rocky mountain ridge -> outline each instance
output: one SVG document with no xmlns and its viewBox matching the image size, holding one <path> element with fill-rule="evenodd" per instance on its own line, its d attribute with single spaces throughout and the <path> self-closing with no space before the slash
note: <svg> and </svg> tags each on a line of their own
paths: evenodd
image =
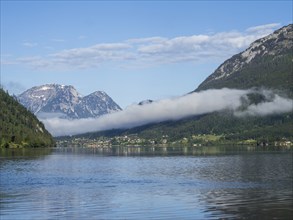
<svg viewBox="0 0 293 220">
<path fill-rule="evenodd" d="M 246 89 L 251 87 L 262 86 L 275 89 L 281 89 L 282 86 L 287 88 L 291 85 L 290 81 L 292 81 L 292 66 L 293 44 L 293 25 L 290 24 L 279 29 L 267 36 L 252 42 L 249 48 L 242 52 L 233 56 L 218 67 L 207 79 L 203 81 L 195 91 L 205 90 L 212 88 L 221 88 L 225 87 Z M 291 78 L 288 74 L 288 71 L 291 67 Z M 284 84 L 283 78 L 287 78 L 287 81 L 285 85 Z M 280 82 L 278 82 L 278 78 L 281 78 Z"/>
<path fill-rule="evenodd" d="M 81 118 L 98 117 L 102 115 L 122 110 L 105 92 L 101 91 L 97 91 L 88 95 L 83 97 L 73 86 L 54 84 L 45 84 L 47 85 L 37 86 L 32 88 L 24 92 L 17 97 L 18 101 L 28 109 L 40 118 L 46 118 L 55 117 L 75 119 Z"/>
</svg>

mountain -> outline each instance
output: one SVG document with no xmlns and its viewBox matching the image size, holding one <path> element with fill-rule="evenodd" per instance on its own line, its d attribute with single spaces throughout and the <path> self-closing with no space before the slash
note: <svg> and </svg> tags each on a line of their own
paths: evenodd
<svg viewBox="0 0 293 220">
<path fill-rule="evenodd" d="M 229 88 L 234 89 L 246 89 L 257 88 L 253 91 L 268 89 L 275 91 L 273 93 L 293 99 L 293 24 L 278 29 L 273 33 L 252 43 L 249 48 L 242 52 L 233 56 L 222 64 L 205 80 L 192 92 L 199 92 L 204 90 L 213 89 Z M 236 117 L 231 111 L 217 112 L 196 116 L 177 121 L 171 121 L 145 126 L 124 132 L 129 133 L 136 132 L 142 137 L 158 137 L 168 134 L 172 142 L 173 141 L 187 138 L 194 141 L 203 140 L 201 137 L 197 139 L 198 135 L 214 135 L 224 142 L 230 141 L 238 143 L 242 141 L 251 140 L 256 140 L 259 142 L 271 142 L 283 140 L 289 140 L 293 141 L 293 102 L 292 105 L 292 111 L 287 113 L 264 116 L 256 116 Z M 249 101 L 248 105 L 255 105 L 269 100 L 256 93 L 251 92 L 248 97 Z M 210 141 L 206 138 L 205 141 Z"/>
<path fill-rule="evenodd" d="M 69 86 L 54 84 L 46 84 L 48 85 L 37 86 L 30 89 L 24 92 L 17 97 L 20 103 L 40 118 L 55 117 L 70 118 L 74 119 L 83 118 L 96 117 L 113 112 L 122 110 L 105 92 L 99 91 L 93 93 L 89 95 L 82 97 L 73 86 Z"/>
<path fill-rule="evenodd" d="M 144 100 L 138 103 L 138 105 L 143 105 L 150 104 L 154 102 L 153 100 L 147 99 L 148 100 Z"/>
<path fill-rule="evenodd" d="M 273 114 L 264 116 L 248 115 L 242 117 L 238 117 L 231 111 L 218 111 L 187 118 L 181 120 L 160 122 L 129 129 L 113 130 L 81 135 L 90 138 L 105 136 L 109 137 L 113 136 L 136 135 L 140 138 L 154 141 L 158 143 L 166 142 L 185 143 L 195 144 L 200 143 L 204 144 L 215 143 L 230 143 L 234 144 L 243 143 L 270 143 L 290 141 L 293 142 L 293 102 L 292 105 L 292 111 L 287 113 Z M 244 51 L 231 57 L 222 64 L 202 83 L 193 92 L 199 92 L 204 90 L 225 88 L 242 89 L 248 89 L 255 88 L 247 95 L 249 100 L 242 103 L 241 109 L 245 110 L 249 106 L 253 107 L 258 104 L 267 103 L 272 103 L 271 100 L 257 92 L 266 89 L 273 91 L 273 96 L 276 94 L 283 97 L 293 98 L 293 68 L 292 64 L 293 60 L 293 25 L 290 24 L 261 39 L 255 41 Z"/>
<path fill-rule="evenodd" d="M 95 92 L 82 98 L 81 101 L 77 107 L 83 109 L 85 113 L 83 116 L 84 118 L 89 117 L 95 117 L 106 114 L 122 110 L 105 92 L 101 91 L 97 91 Z"/>
<path fill-rule="evenodd" d="M 55 145 L 54 141 L 52 137 L 41 122 L 30 112 L 26 108 L 21 105 L 12 97 L 7 93 L 4 92 L 3 89 L 0 89 L 0 119 L 1 123 L 0 130 L 0 147 L 51 147 Z"/>
<path fill-rule="evenodd" d="M 293 97 L 293 68 L 292 64 L 293 58 L 293 25 L 290 24 L 261 39 L 257 40 L 251 44 L 249 48 L 242 52 L 233 56 L 218 67 L 207 79 L 203 81 L 195 91 L 196 92 L 209 89 L 219 89 L 225 87 L 229 88 L 246 89 L 253 87 L 263 87 L 269 89 L 284 91 L 288 96 Z"/>
</svg>

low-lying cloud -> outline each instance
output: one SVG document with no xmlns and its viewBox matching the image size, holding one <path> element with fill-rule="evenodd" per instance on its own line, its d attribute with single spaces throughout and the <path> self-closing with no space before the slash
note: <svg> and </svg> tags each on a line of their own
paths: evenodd
<svg viewBox="0 0 293 220">
<path fill-rule="evenodd" d="M 249 115 L 257 115 L 261 116 L 292 111 L 292 100 L 275 95 L 269 91 L 262 91 L 258 93 L 270 94 L 272 98 L 268 101 L 253 105 L 248 106 L 245 110 L 240 110 L 244 100 L 248 100 L 248 94 L 257 91 L 249 90 L 223 89 L 216 90 L 208 90 L 197 93 L 190 94 L 180 97 L 170 99 L 166 99 L 143 105 L 131 105 L 122 111 L 102 116 L 98 118 L 69 120 L 68 119 L 52 118 L 42 119 L 47 129 L 55 136 L 80 134 L 81 133 L 112 129 L 129 128 L 151 123 L 160 122 L 168 120 L 178 120 L 190 116 L 200 115 L 217 111 L 230 110 L 234 112 L 235 116 L 241 117 Z"/>
<path fill-rule="evenodd" d="M 264 102 L 260 103 L 256 105 L 255 104 L 248 106 L 248 108 L 244 111 L 236 111 L 234 114 L 237 116 L 266 116 L 266 115 L 282 113 L 292 111 L 293 109 L 293 100 L 284 98 L 279 96 L 280 95 L 275 95 L 274 99 L 272 101 Z"/>
</svg>

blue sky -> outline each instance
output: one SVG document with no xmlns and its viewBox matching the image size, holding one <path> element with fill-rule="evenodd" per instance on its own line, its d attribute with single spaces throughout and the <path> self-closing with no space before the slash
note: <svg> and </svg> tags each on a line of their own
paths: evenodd
<svg viewBox="0 0 293 220">
<path fill-rule="evenodd" d="M 19 93 L 33 86 L 50 83 L 67 84 L 73 85 L 81 94 L 85 95 L 98 90 L 105 91 L 122 107 L 147 99 L 159 99 L 183 95 L 193 90 L 226 59 L 248 47 L 251 42 L 279 28 L 292 22 L 292 1 L 113 1 L 1 1 L 1 84 L 12 93 Z"/>
</svg>

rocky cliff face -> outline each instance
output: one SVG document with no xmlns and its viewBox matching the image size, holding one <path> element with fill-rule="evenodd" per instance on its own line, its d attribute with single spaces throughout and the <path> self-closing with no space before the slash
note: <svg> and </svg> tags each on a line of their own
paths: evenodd
<svg viewBox="0 0 293 220">
<path fill-rule="evenodd" d="M 26 91 L 17 97 L 20 103 L 24 105 L 28 109 L 40 118 L 55 117 L 70 118 L 74 119 L 81 118 L 96 117 L 113 112 L 122 110 L 105 92 L 98 91 L 86 96 L 82 97 L 73 86 L 69 86 L 54 84 L 45 85 L 34 87 Z"/>
<path fill-rule="evenodd" d="M 226 61 L 216 69 L 214 73 L 209 76 L 196 90 L 197 91 L 213 88 L 221 88 L 225 87 L 232 88 L 245 88 L 261 86 L 272 88 L 282 89 L 291 85 L 290 81 L 292 81 L 293 33 L 293 25 L 291 24 L 284 27 L 265 37 L 255 41 L 244 51 L 235 55 Z"/>
</svg>

